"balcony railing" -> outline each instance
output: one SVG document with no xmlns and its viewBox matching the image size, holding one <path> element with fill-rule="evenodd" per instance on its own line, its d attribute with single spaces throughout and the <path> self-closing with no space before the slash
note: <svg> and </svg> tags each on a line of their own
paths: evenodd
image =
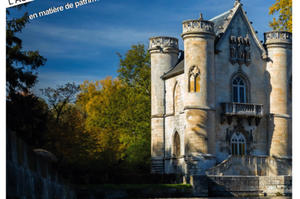
<svg viewBox="0 0 300 199">
<path fill-rule="evenodd" d="M 257 117 L 261 118 L 263 115 L 263 105 L 259 104 L 241 103 L 236 103 L 233 102 L 229 103 L 221 103 L 223 114 L 223 115 L 228 116 L 240 116 L 253 117 Z"/>
</svg>

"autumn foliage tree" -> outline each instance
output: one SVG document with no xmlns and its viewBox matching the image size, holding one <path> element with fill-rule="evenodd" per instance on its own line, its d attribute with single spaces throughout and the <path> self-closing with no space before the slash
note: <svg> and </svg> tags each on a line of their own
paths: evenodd
<svg viewBox="0 0 300 199">
<path fill-rule="evenodd" d="M 86 113 L 85 128 L 87 131 L 96 141 L 89 154 L 100 162 L 105 162 L 103 169 L 107 172 L 119 171 L 123 169 L 128 172 L 139 171 L 149 171 L 150 145 L 150 70 L 149 55 L 145 50 L 143 45 L 134 45 L 127 53 L 124 58 L 120 56 L 119 78 L 114 79 L 107 77 L 106 79 L 94 82 L 85 82 L 81 86 L 81 91 L 78 96 L 76 104 Z"/>
<path fill-rule="evenodd" d="M 287 31 L 292 32 L 292 0 L 276 0 L 276 1 L 269 9 L 269 14 L 274 15 L 274 14 L 278 14 L 278 18 L 273 18 L 273 20 L 274 21 L 270 22 L 270 26 L 275 30 L 283 30 Z"/>
</svg>

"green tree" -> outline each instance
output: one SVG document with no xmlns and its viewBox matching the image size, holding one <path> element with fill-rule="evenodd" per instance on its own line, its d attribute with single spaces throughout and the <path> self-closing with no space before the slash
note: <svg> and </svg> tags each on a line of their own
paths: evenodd
<svg viewBox="0 0 300 199">
<path fill-rule="evenodd" d="M 106 168 L 101 168 L 109 172 L 120 171 L 120 169 L 127 172 L 148 172 L 150 160 L 150 64 L 149 55 L 146 51 L 143 45 L 135 45 L 125 54 L 124 58 L 120 54 L 120 66 L 118 71 L 119 77 L 115 79 L 109 77 L 103 80 L 92 82 L 86 81 L 81 87 L 81 91 L 78 95 L 76 104 L 84 111 L 86 116 L 85 125 L 85 129 L 96 141 L 94 148 L 90 151 L 102 166 L 106 165 Z"/>
<path fill-rule="evenodd" d="M 44 100 L 32 94 L 25 94 L 21 95 L 14 95 L 13 100 L 9 100 L 6 104 L 7 114 L 7 128 L 15 132 L 25 140 L 29 144 L 36 147 L 42 147 L 46 142 L 47 123 L 49 116 L 48 107 Z"/>
<path fill-rule="evenodd" d="M 6 25 L 6 83 L 8 96 L 13 97 L 13 95 L 17 94 L 21 92 L 28 93 L 30 89 L 34 86 L 37 81 L 37 69 L 41 66 L 45 64 L 46 59 L 40 55 L 38 51 L 26 51 L 22 50 L 22 40 L 16 36 L 16 33 L 20 33 L 25 26 L 28 21 L 28 15 L 26 12 L 21 18 L 15 19 L 16 18 L 8 19 L 12 17 L 7 16 Z M 9 10 L 8 13 L 9 16 Z"/>
<path fill-rule="evenodd" d="M 124 124 L 126 132 L 127 146 L 125 153 L 126 159 L 125 163 L 134 170 L 139 169 L 145 171 L 149 171 L 150 159 L 150 150 L 151 128 L 150 124 L 151 118 L 151 79 L 150 60 L 150 56 L 144 45 L 139 44 L 137 45 L 133 45 L 124 56 L 119 55 L 120 59 L 120 66 L 118 70 L 120 80 L 128 87 L 127 96 L 127 108 L 124 113 Z"/>
<path fill-rule="evenodd" d="M 118 76 L 122 81 L 131 87 L 133 87 L 140 92 L 146 95 L 150 95 L 151 93 L 150 77 L 151 73 L 150 68 L 150 55 L 145 49 L 144 45 L 138 44 L 140 45 L 133 45 L 130 50 L 126 53 L 124 59 L 121 54 L 118 54 L 120 59 L 120 66 L 118 70 L 119 75 Z"/>
<path fill-rule="evenodd" d="M 123 135 L 123 129 L 121 124 L 122 120 L 122 113 L 126 106 L 126 89 L 119 80 L 113 80 L 109 77 L 106 79 L 94 82 L 90 82 L 86 81 L 81 87 L 81 91 L 78 96 L 77 101 L 77 105 L 81 107 L 85 111 L 86 117 L 85 124 L 85 128 L 89 133 L 92 138 L 96 141 L 93 145 L 94 146 L 90 152 L 93 156 L 101 162 L 105 162 L 106 168 L 102 168 L 112 170 L 116 166 L 121 159 L 122 153 L 122 148 L 121 139 Z"/>
<path fill-rule="evenodd" d="M 273 20 L 274 21 L 270 22 L 270 26 L 275 30 L 285 30 L 291 32 L 292 32 L 292 0 L 276 0 L 276 1 L 269 9 L 269 14 L 274 15 L 274 14 L 278 14 L 278 18 L 273 18 Z"/>
<path fill-rule="evenodd" d="M 8 10 L 7 9 L 6 32 L 6 87 L 7 95 L 6 93 L 7 117 L 7 128 L 16 132 L 31 144 L 38 146 L 42 145 L 43 141 L 44 133 L 46 129 L 45 122 L 47 119 L 47 107 L 44 101 L 32 94 L 30 91 L 37 81 L 37 69 L 41 66 L 45 64 L 46 59 L 40 55 L 38 51 L 22 50 L 22 41 L 16 34 L 21 32 L 28 21 L 28 16 L 26 12 L 21 18 L 12 18 Z"/>
</svg>

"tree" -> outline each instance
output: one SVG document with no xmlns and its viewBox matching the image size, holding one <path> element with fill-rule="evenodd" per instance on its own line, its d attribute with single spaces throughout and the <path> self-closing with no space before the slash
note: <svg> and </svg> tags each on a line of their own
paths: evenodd
<svg viewBox="0 0 300 199">
<path fill-rule="evenodd" d="M 74 83 L 67 83 L 64 85 L 60 85 L 55 88 L 48 87 L 44 89 L 40 89 L 42 93 L 45 97 L 49 107 L 49 116 L 47 122 L 47 143 L 43 146 L 47 149 L 53 152 L 58 158 L 62 166 L 67 166 L 74 165 L 81 166 L 87 161 L 88 157 L 89 148 L 93 147 L 94 142 L 86 132 L 84 124 L 85 124 L 85 119 L 84 114 L 80 108 L 80 107 L 75 104 L 76 96 L 79 90 L 79 86 Z"/>
<path fill-rule="evenodd" d="M 118 76 L 121 80 L 122 81 L 128 85 L 137 89 L 141 92 L 145 94 L 150 95 L 151 93 L 150 77 L 151 73 L 150 68 L 150 55 L 145 49 L 144 45 L 138 44 L 140 45 L 133 45 L 131 49 L 126 53 L 125 58 L 120 54 L 118 54 L 120 59 L 120 66 L 118 70 L 119 75 Z"/>
<path fill-rule="evenodd" d="M 275 30 L 283 30 L 287 31 L 292 32 L 292 0 L 276 0 L 276 1 L 269 9 L 269 14 L 273 15 L 278 13 L 279 14 L 278 19 L 275 18 L 274 17 L 272 22 L 270 22 L 270 26 Z"/>
<path fill-rule="evenodd" d="M 84 112 L 86 116 L 85 125 L 85 129 L 96 141 L 91 152 L 98 161 L 103 170 L 108 173 L 114 173 L 121 170 L 128 172 L 148 172 L 150 160 L 150 112 L 151 108 L 150 101 L 150 62 L 149 55 L 145 50 L 143 45 L 134 45 L 126 54 L 124 58 L 120 55 L 120 66 L 118 71 L 119 77 L 115 79 L 108 77 L 106 79 L 94 82 L 86 82 L 81 85 L 81 90 L 78 95 L 76 103 Z"/>
<path fill-rule="evenodd" d="M 47 121 L 49 117 L 47 104 L 40 98 L 35 96 L 32 94 L 24 94 L 22 95 L 14 95 L 13 100 L 7 101 L 7 128 L 17 133 L 21 137 L 29 144 L 36 147 L 41 147 L 45 144 L 46 140 L 47 125 Z"/>
<path fill-rule="evenodd" d="M 47 123 L 48 127 L 47 138 L 47 142 L 44 147 L 53 152 L 58 158 L 62 165 L 73 165 L 82 166 L 83 164 L 88 158 L 87 156 L 89 148 L 93 146 L 93 140 L 91 140 L 85 130 L 84 125 L 84 116 L 81 110 L 74 104 L 69 103 L 65 105 L 63 114 L 60 117 L 60 122 L 58 123 L 56 122 L 56 118 L 53 117 L 48 119 Z"/>
<path fill-rule="evenodd" d="M 57 124 L 58 123 L 61 115 L 63 114 L 65 106 L 69 103 L 70 103 L 74 102 L 76 95 L 77 94 L 79 90 L 79 86 L 74 83 L 67 83 L 67 84 L 59 86 L 56 89 L 49 87 L 45 89 L 40 89 L 42 93 L 46 98 L 48 103 L 54 114 L 56 119 Z"/>
<path fill-rule="evenodd" d="M 37 69 L 41 66 L 45 64 L 46 59 L 40 55 L 38 51 L 26 51 L 22 50 L 22 40 L 16 36 L 16 32 L 17 33 L 21 32 L 25 25 L 28 21 L 28 15 L 26 12 L 21 18 L 15 19 L 7 19 L 6 24 L 6 80 L 7 90 L 8 96 L 13 97 L 14 94 L 20 93 L 28 93 L 30 89 L 34 86 L 37 81 Z"/>
<path fill-rule="evenodd" d="M 127 96 L 128 94 L 127 107 L 124 117 L 125 125 L 127 126 L 126 131 L 128 146 L 125 151 L 126 159 L 125 163 L 134 170 L 140 169 L 143 171 L 149 170 L 150 162 L 150 151 L 151 127 L 150 123 L 151 119 L 151 79 L 150 60 L 150 56 L 144 45 L 138 44 L 131 47 L 126 54 L 124 58 L 120 55 L 120 66 L 118 70 L 119 76 L 119 79 L 128 87 Z"/>
<path fill-rule="evenodd" d="M 22 40 L 15 35 L 21 32 L 28 21 L 28 16 L 26 12 L 21 18 L 11 18 L 8 10 L 7 9 L 6 32 L 6 89 L 7 93 L 6 97 L 7 113 L 7 128 L 14 131 L 31 144 L 37 146 L 41 146 L 44 139 L 44 133 L 46 130 L 47 111 L 47 107 L 44 101 L 31 93 L 30 91 L 37 81 L 37 69 L 41 66 L 45 64 L 46 59 L 40 55 L 38 51 L 26 51 L 22 49 Z"/>
</svg>

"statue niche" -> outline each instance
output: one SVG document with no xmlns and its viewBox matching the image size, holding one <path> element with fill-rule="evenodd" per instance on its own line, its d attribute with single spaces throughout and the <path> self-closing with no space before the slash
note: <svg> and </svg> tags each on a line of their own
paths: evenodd
<svg viewBox="0 0 300 199">
<path fill-rule="evenodd" d="M 247 33 L 246 37 L 239 36 L 239 37 L 234 36 L 230 36 L 229 42 L 230 44 L 230 61 L 233 65 L 236 63 L 237 63 L 241 66 L 242 64 L 246 64 L 244 65 L 249 66 L 251 62 L 250 42 L 249 36 Z"/>
</svg>

